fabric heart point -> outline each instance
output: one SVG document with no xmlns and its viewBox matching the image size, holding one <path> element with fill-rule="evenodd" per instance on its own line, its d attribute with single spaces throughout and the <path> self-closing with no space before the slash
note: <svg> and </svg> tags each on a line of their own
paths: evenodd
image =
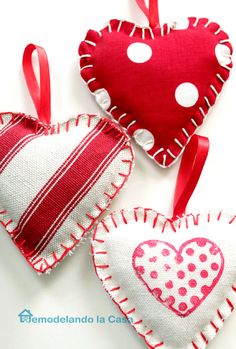
<svg viewBox="0 0 236 349">
<path fill-rule="evenodd" d="M 204 238 L 196 238 L 182 244 L 179 250 L 169 243 L 157 240 L 146 241 L 140 244 L 135 250 L 133 254 L 133 267 L 138 277 L 144 284 L 152 295 L 160 302 L 179 316 L 186 317 L 196 310 L 215 287 L 219 280 L 224 268 L 224 258 L 222 252 L 216 244 Z"/>
</svg>

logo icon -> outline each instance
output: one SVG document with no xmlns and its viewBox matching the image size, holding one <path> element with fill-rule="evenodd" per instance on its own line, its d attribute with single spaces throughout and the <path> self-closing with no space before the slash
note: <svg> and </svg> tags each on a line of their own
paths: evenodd
<svg viewBox="0 0 236 349">
<path fill-rule="evenodd" d="M 18 315 L 20 319 L 20 322 L 23 323 L 30 323 L 31 321 L 31 317 L 32 319 L 33 315 L 30 311 L 31 310 L 25 309 L 18 314 Z"/>
</svg>

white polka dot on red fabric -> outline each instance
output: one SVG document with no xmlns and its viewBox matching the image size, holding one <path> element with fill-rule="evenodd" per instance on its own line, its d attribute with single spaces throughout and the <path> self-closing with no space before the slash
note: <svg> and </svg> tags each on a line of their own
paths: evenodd
<svg viewBox="0 0 236 349">
<path fill-rule="evenodd" d="M 217 44 L 215 48 L 215 52 L 217 60 L 219 64 L 219 65 L 223 66 L 227 65 L 231 63 L 231 53 L 230 49 L 227 45 L 221 44 Z"/>
<path fill-rule="evenodd" d="M 127 53 L 128 57 L 132 62 L 137 63 L 144 63 L 148 61 L 152 56 L 152 50 L 150 46 L 148 44 L 137 42 L 138 43 L 134 43 L 130 44 L 127 50 Z"/>
<path fill-rule="evenodd" d="M 110 107 L 111 103 L 111 99 L 107 90 L 103 88 L 95 91 L 94 92 L 95 97 L 96 101 L 100 106 L 103 110 L 107 110 Z"/>
<path fill-rule="evenodd" d="M 144 150 L 148 151 L 153 148 L 155 141 L 154 137 L 152 133 L 146 129 L 137 129 L 134 133 L 133 135 L 135 140 L 139 146 L 140 145 Z"/>
<path fill-rule="evenodd" d="M 176 89 L 175 94 L 175 98 L 178 104 L 182 106 L 183 107 L 188 108 L 194 106 L 197 102 L 199 97 L 199 93 L 197 88 L 194 84 L 187 82 L 180 84 Z"/>
</svg>

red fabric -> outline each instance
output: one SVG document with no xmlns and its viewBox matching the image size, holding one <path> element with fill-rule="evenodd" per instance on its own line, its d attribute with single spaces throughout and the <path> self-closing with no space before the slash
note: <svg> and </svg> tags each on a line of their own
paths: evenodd
<svg viewBox="0 0 236 349">
<path fill-rule="evenodd" d="M 178 157 L 198 126 L 202 124 L 209 109 L 208 101 L 212 107 L 216 100 L 216 95 L 211 86 L 219 93 L 223 86 L 223 82 L 227 80 L 232 63 L 225 68 L 218 63 L 215 52 L 216 45 L 223 42 L 232 53 L 232 48 L 228 41 L 228 35 L 221 30 L 218 24 L 209 22 L 205 19 L 189 18 L 189 28 L 184 30 L 171 30 L 168 35 L 168 25 L 153 30 L 154 39 L 152 39 L 150 28 L 135 27 L 133 23 L 114 20 L 99 33 L 91 30 L 87 33 L 86 40 L 80 44 L 79 51 L 81 58 L 81 74 L 92 93 L 102 88 L 107 91 L 111 99 L 111 105 L 107 110 L 117 121 L 120 117 L 120 125 L 127 128 L 127 132 L 132 136 L 137 129 L 146 129 L 151 132 L 154 137 L 155 143 L 148 153 L 157 163 L 164 167 L 170 166 Z M 175 91 L 179 85 L 186 82 L 194 84 L 197 88 L 199 95 L 198 101 L 191 107 L 184 107 L 177 103 L 175 96 Z M 144 63 L 134 63 L 128 58 L 127 49 L 131 43 L 147 43 L 152 50 L 152 58 Z"/>
<path fill-rule="evenodd" d="M 39 119 L 46 124 L 50 124 L 51 120 L 51 104 L 50 77 L 48 59 L 45 50 L 41 47 L 33 44 L 29 44 L 24 50 L 23 59 L 23 69 L 26 81 L 28 88 L 36 109 Z M 33 68 L 32 61 L 32 55 L 35 50 L 38 56 L 39 64 L 40 80 L 40 84 L 38 84 Z"/>
<path fill-rule="evenodd" d="M 185 214 L 186 207 L 197 184 L 201 174 L 207 158 L 209 149 L 209 139 L 205 137 L 194 135 L 191 139 L 185 150 L 184 154 L 181 162 L 176 185 L 174 200 L 174 206 L 173 215 L 174 219 L 178 218 Z"/>
</svg>

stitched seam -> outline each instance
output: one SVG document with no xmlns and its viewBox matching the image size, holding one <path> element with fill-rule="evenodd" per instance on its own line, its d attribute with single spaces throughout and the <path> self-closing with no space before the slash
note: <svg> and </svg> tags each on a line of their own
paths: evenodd
<svg viewBox="0 0 236 349">
<path fill-rule="evenodd" d="M 25 119 L 25 125 L 26 127 L 28 122 L 35 123 L 35 134 L 39 129 L 40 126 L 44 131 L 44 135 L 49 135 L 58 134 L 61 132 L 69 132 L 71 128 L 80 126 L 80 120 L 86 118 L 88 119 L 87 122 L 88 127 L 91 127 L 91 122 L 93 118 L 97 119 L 104 120 L 114 129 L 114 128 L 121 133 L 122 133 L 120 127 L 114 124 L 114 122 L 98 114 L 80 114 L 75 117 L 73 117 L 66 121 L 65 122 L 48 125 L 45 124 L 38 119 L 38 118 L 22 113 L 4 112 L 0 112 L 0 122 L 3 126 L 4 125 L 3 118 L 4 115 L 11 115 L 11 119 L 12 118 L 9 122 L 13 122 L 16 117 L 21 116 Z M 66 130 L 62 130 L 62 127 L 66 128 L 64 129 Z M 8 124 L 7 122 L 6 125 Z"/>
</svg>

